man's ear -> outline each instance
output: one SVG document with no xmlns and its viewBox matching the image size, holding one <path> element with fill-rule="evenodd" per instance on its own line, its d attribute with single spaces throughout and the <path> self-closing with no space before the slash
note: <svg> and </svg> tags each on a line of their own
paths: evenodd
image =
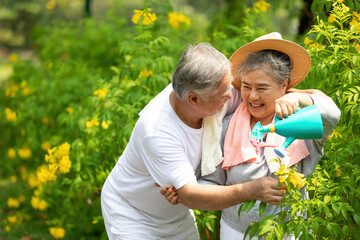
<svg viewBox="0 0 360 240">
<path fill-rule="evenodd" d="M 199 96 L 196 94 L 191 92 L 191 93 L 188 94 L 188 100 L 191 105 L 197 105 L 199 101 Z"/>
</svg>

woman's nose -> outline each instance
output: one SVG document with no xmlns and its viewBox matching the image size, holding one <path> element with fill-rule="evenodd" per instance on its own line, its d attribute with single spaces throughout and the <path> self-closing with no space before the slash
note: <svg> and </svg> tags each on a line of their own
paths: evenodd
<svg viewBox="0 0 360 240">
<path fill-rule="evenodd" d="M 258 92 L 255 90 L 251 90 L 249 98 L 253 100 L 258 98 Z"/>
</svg>

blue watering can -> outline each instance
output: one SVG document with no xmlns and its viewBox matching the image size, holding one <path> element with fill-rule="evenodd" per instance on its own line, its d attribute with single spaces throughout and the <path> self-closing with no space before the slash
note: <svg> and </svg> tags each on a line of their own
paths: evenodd
<svg viewBox="0 0 360 240">
<path fill-rule="evenodd" d="M 275 115 L 275 122 L 265 126 L 261 126 L 260 122 L 257 122 L 252 131 L 251 136 L 251 140 L 254 137 L 259 141 L 263 139 L 263 132 L 274 132 L 282 136 L 286 137 L 286 141 L 280 146 L 274 149 L 275 153 L 281 158 L 285 157 L 286 152 L 286 148 L 296 139 L 318 139 L 322 137 L 323 133 L 323 125 L 321 115 L 319 109 L 314 105 L 312 105 L 307 107 L 299 109 L 296 113 L 284 119 L 280 120 Z"/>
</svg>

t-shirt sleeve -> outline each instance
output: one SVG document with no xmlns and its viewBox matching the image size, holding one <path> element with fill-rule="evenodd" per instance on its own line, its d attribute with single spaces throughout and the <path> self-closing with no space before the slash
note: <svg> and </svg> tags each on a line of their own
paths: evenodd
<svg viewBox="0 0 360 240">
<path fill-rule="evenodd" d="M 182 145 L 173 138 L 169 137 L 150 136 L 145 138 L 142 142 L 142 146 L 139 150 L 142 158 L 150 174 L 156 183 L 163 187 L 166 186 L 173 186 L 178 189 L 191 182 L 196 181 L 196 177 L 192 166 L 189 160 L 186 155 Z"/>
</svg>

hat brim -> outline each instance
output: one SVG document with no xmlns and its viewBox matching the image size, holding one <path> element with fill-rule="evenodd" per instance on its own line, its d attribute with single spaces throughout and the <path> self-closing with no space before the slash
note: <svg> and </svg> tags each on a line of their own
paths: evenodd
<svg viewBox="0 0 360 240">
<path fill-rule="evenodd" d="M 299 84 L 306 76 L 309 73 L 311 65 L 311 59 L 309 53 L 301 46 L 293 42 L 287 40 L 277 39 L 266 39 L 264 40 L 260 40 L 254 41 L 243 46 L 238 49 L 229 59 L 232 64 L 231 70 L 234 77 L 233 85 L 236 89 L 240 90 L 241 86 L 241 80 L 237 73 L 238 69 L 242 62 L 246 59 L 249 54 L 257 52 L 263 50 L 276 50 L 284 53 L 288 55 L 292 62 L 292 69 L 290 79 L 289 88 L 293 87 Z"/>
</svg>

